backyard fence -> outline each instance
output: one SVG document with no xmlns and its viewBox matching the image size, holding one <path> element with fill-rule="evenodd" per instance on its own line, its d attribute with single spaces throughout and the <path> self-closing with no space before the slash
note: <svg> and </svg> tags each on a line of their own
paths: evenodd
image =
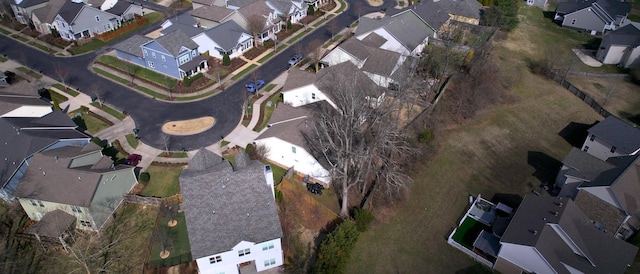
<svg viewBox="0 0 640 274">
<path fill-rule="evenodd" d="M 162 198 L 154 197 L 148 197 L 137 195 L 132 195 L 126 194 L 128 195 L 124 195 L 124 201 L 126 202 L 135 203 L 153 206 L 160 206 L 162 202 Z"/>
<path fill-rule="evenodd" d="M 489 267 L 489 268 L 493 268 L 494 263 L 493 263 L 476 253 L 468 249 L 460 244 L 456 242 L 452 239 L 452 235 L 455 233 L 455 229 L 449 237 L 447 241 L 450 245 L 459 250 L 465 253 L 472 258 L 478 262 L 479 262 Z"/>
<path fill-rule="evenodd" d="M 568 75 L 580 77 L 599 78 L 609 78 L 624 79 L 628 77 L 628 75 L 627 74 L 615 73 L 596 73 L 577 71 L 568 71 Z"/>
<path fill-rule="evenodd" d="M 173 266 L 192 261 L 192 258 L 191 253 L 187 253 L 189 254 L 183 254 L 179 256 L 172 257 L 165 259 L 156 260 L 150 261 L 146 264 L 146 268 L 155 268 L 168 267 Z"/>
<path fill-rule="evenodd" d="M 612 114 L 605 109 L 594 99 L 586 93 L 581 90 L 567 81 L 566 82 L 565 78 L 557 74 L 554 74 L 552 79 L 559 83 L 568 90 L 588 105 L 604 118 L 606 118 Z"/>
</svg>

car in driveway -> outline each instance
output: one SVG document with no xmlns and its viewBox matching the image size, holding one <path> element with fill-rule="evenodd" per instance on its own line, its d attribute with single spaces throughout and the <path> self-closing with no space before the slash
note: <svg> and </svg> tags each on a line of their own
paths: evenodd
<svg viewBox="0 0 640 274">
<path fill-rule="evenodd" d="M 265 83 L 265 81 L 263 80 L 257 80 L 255 83 L 253 82 L 248 83 L 246 86 L 247 91 L 253 93 L 254 93 L 260 90 L 260 88 L 264 87 Z"/>
<path fill-rule="evenodd" d="M 142 156 L 138 154 L 130 154 L 125 161 L 124 164 L 133 166 L 137 166 L 142 159 Z"/>
<path fill-rule="evenodd" d="M 289 67 L 295 66 L 297 64 L 303 59 L 303 56 L 300 54 L 295 54 L 289 59 L 288 64 Z"/>
</svg>

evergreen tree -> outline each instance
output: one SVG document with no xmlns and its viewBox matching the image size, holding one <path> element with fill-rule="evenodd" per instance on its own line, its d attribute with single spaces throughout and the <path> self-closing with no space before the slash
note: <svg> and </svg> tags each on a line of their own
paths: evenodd
<svg viewBox="0 0 640 274">
<path fill-rule="evenodd" d="M 226 52 L 223 56 L 222 63 L 225 66 L 229 66 L 231 63 L 229 55 Z"/>
<path fill-rule="evenodd" d="M 516 28 L 519 22 L 518 16 L 518 12 L 520 4 L 520 0 L 495 0 L 489 8 L 485 12 L 482 17 L 483 24 L 485 25 L 498 27 L 505 31 L 510 31 Z"/>
<path fill-rule="evenodd" d="M 354 224 L 349 220 L 344 220 L 333 232 L 329 233 L 326 239 L 322 243 L 318 252 L 318 256 L 313 273 L 343 273 L 344 269 L 348 262 L 352 249 L 354 248 L 358 238 L 359 233 Z"/>
</svg>

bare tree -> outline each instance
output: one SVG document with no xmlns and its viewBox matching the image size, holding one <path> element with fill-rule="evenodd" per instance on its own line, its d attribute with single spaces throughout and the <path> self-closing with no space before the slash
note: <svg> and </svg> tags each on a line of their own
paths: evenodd
<svg viewBox="0 0 640 274">
<path fill-rule="evenodd" d="M 164 133 L 162 135 L 162 139 L 165 147 L 165 151 L 167 155 L 167 157 L 170 153 L 170 148 L 173 141 L 171 135 Z"/>
<path fill-rule="evenodd" d="M 258 35 L 261 34 L 265 27 L 265 22 L 266 19 L 258 15 L 255 15 L 248 18 L 247 22 L 249 31 L 250 31 L 253 36 L 254 44 L 257 48 L 257 46 L 263 44 L 258 40 Z"/>
<path fill-rule="evenodd" d="M 56 63 L 53 68 L 54 72 L 63 85 L 66 85 L 67 80 L 69 76 L 69 70 L 65 67 L 59 63 Z"/>
<path fill-rule="evenodd" d="M 259 160 L 265 160 L 268 155 L 270 151 L 270 148 L 266 146 L 266 145 L 262 143 L 259 143 L 254 145 L 254 149 L 255 157 Z"/>
<path fill-rule="evenodd" d="M 607 106 L 606 105 L 610 98 L 612 98 L 617 91 L 617 82 L 613 84 L 607 91 L 603 102 L 603 106 Z"/>
<path fill-rule="evenodd" d="M 330 32 L 331 36 L 331 41 L 333 41 L 335 40 L 335 36 L 339 31 L 339 27 L 337 21 L 338 20 L 330 20 L 327 24 L 327 30 Z"/>
<path fill-rule="evenodd" d="M 130 61 L 129 62 L 125 62 L 126 69 L 128 74 L 129 74 L 131 81 L 130 79 L 130 83 L 133 87 L 134 83 L 134 79 L 135 80 L 138 73 L 141 69 L 142 68 L 138 65 Z"/>
<path fill-rule="evenodd" d="M 108 97 L 108 92 L 102 88 L 99 84 L 94 83 L 92 84 L 91 84 L 90 88 L 93 92 L 96 97 L 96 98 L 100 104 L 100 105 L 104 105 L 105 102 Z"/>
<path fill-rule="evenodd" d="M 413 153 L 411 148 L 407 142 L 407 137 L 397 125 L 399 100 L 391 99 L 379 104 L 373 104 L 372 100 L 379 98 L 374 91 L 383 91 L 370 80 L 366 75 L 358 73 L 339 74 L 333 71 L 324 82 L 324 91 L 328 93 L 335 107 L 328 104 L 318 104 L 314 113 L 313 124 L 308 132 L 303 132 L 308 145 L 313 154 L 329 163 L 331 170 L 332 182 L 339 190 L 341 198 L 341 208 L 340 215 L 344 217 L 348 216 L 349 210 L 349 192 L 351 188 L 370 181 L 372 177 L 376 177 L 379 182 L 372 191 L 382 190 L 389 195 L 397 194 L 411 182 L 411 178 L 404 174 L 398 164 Z"/>
<path fill-rule="evenodd" d="M 310 53 L 310 59 L 312 63 L 314 66 L 316 72 L 320 71 L 319 70 L 319 61 L 321 60 L 322 56 L 322 46 L 323 44 L 321 40 L 317 39 L 312 39 L 307 46 L 308 50 Z"/>
</svg>

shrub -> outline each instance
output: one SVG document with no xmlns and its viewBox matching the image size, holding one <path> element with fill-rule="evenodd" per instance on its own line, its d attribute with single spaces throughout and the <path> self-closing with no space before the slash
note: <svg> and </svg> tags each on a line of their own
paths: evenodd
<svg viewBox="0 0 640 274">
<path fill-rule="evenodd" d="M 140 173 L 139 177 L 139 181 L 144 184 L 145 184 L 149 182 L 151 178 L 149 173 L 147 172 L 144 172 Z"/>
<path fill-rule="evenodd" d="M 225 53 L 223 56 L 222 61 L 223 66 L 228 66 L 232 63 L 231 62 L 229 55 Z"/>
<path fill-rule="evenodd" d="M 246 148 L 245 149 L 246 153 L 249 155 L 251 159 L 255 159 L 255 148 L 253 144 L 247 144 Z"/>
<path fill-rule="evenodd" d="M 91 142 L 92 142 L 103 148 L 105 147 L 105 142 L 101 139 L 98 137 L 93 137 L 91 138 Z"/>
<path fill-rule="evenodd" d="M 185 76 L 183 79 L 183 85 L 186 87 L 190 87 L 193 82 L 203 77 L 203 74 L 201 73 L 197 73 L 199 74 L 193 75 L 190 77 Z"/>
<path fill-rule="evenodd" d="M 363 232 L 367 230 L 369 225 L 375 218 L 373 214 L 369 211 L 365 209 L 362 209 L 358 208 L 354 210 L 353 216 L 355 220 L 356 224 L 355 224 L 358 231 Z"/>
<path fill-rule="evenodd" d="M 314 6 L 310 5 L 308 7 L 307 14 L 311 16 L 313 16 L 315 14 L 315 10 Z"/>
<path fill-rule="evenodd" d="M 283 202 L 284 196 L 283 192 L 277 189 L 274 189 L 274 193 L 276 202 L 281 203 Z"/>
<path fill-rule="evenodd" d="M 430 142 L 433 138 L 433 136 L 431 130 L 428 128 L 425 129 L 425 130 L 418 135 L 418 141 L 425 143 L 426 143 Z"/>
<path fill-rule="evenodd" d="M 335 230 L 328 234 L 326 239 L 322 243 L 319 248 L 316 262 L 313 273 L 342 273 L 349 260 L 350 254 L 357 241 L 359 233 L 353 223 L 347 220 L 337 226 Z"/>
</svg>

